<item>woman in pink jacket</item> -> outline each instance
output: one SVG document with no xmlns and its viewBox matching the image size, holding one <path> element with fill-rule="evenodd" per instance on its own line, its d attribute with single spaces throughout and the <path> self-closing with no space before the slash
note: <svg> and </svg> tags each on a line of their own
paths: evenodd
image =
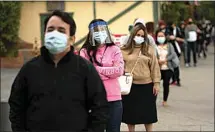
<svg viewBox="0 0 215 132">
<path fill-rule="evenodd" d="M 104 20 L 100 19 L 94 19 L 89 25 L 89 32 L 85 43 L 80 51 L 80 56 L 81 56 L 92 62 L 96 68 L 100 76 L 103 81 L 107 94 L 107 99 L 109 102 L 110 111 L 109 117 L 110 115 L 109 120 L 106 128 L 106 132 L 120 132 L 120 127 L 122 115 L 122 110 L 121 95 L 120 88 L 118 80 L 118 77 L 122 75 L 124 71 L 124 63 L 121 51 L 119 47 L 114 44 L 111 38 L 110 33 L 108 29 L 107 23 Z"/>
</svg>

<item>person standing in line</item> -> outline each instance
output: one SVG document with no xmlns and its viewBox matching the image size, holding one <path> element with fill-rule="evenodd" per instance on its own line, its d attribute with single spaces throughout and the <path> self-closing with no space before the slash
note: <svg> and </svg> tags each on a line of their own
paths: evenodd
<svg viewBox="0 0 215 132">
<path fill-rule="evenodd" d="M 122 122 L 127 124 L 129 132 L 135 132 L 135 125 L 140 124 L 144 124 L 147 132 L 152 131 L 153 127 L 153 123 L 155 123 L 159 120 L 157 118 L 156 97 L 160 88 L 160 80 L 161 78 L 159 65 L 156 57 L 154 48 L 149 43 L 146 28 L 143 24 L 139 24 L 134 27 L 128 41 L 128 42 L 125 46 L 121 48 L 123 54 L 123 58 L 125 62 L 125 72 L 130 73 L 132 70 L 133 78 L 133 85 L 132 83 L 130 94 L 122 96 L 123 107 L 123 111 Z"/>
<path fill-rule="evenodd" d="M 164 87 L 163 94 L 163 101 L 162 105 L 165 106 L 167 106 L 167 101 L 169 93 L 169 83 L 174 71 L 174 67 L 178 67 L 179 63 L 179 60 L 175 52 L 174 48 L 171 43 L 168 43 L 165 35 L 162 31 L 158 31 L 156 35 L 156 44 L 158 44 L 158 54 L 159 58 L 158 61 L 160 65 L 161 73 L 161 78 L 163 81 L 163 89 Z"/>
<path fill-rule="evenodd" d="M 124 72 L 124 63 L 121 51 L 119 47 L 112 42 L 108 28 L 107 24 L 104 20 L 100 19 L 96 19 L 92 21 L 91 21 L 89 25 L 89 32 L 86 40 L 81 50 L 80 51 L 80 56 L 81 56 L 90 61 L 96 68 L 100 76 L 104 83 L 107 94 L 107 98 L 109 105 L 109 118 L 106 129 L 106 132 L 120 132 L 120 128 L 122 115 L 122 110 L 121 93 L 120 86 L 118 81 L 118 77 L 120 77 Z"/>
<path fill-rule="evenodd" d="M 187 56 L 188 54 L 188 59 L 185 65 L 187 66 L 185 67 L 189 67 L 191 66 L 190 64 L 191 52 L 192 50 L 193 56 L 194 67 L 198 66 L 197 65 L 197 55 L 196 57 L 197 53 L 196 55 L 197 51 L 196 52 L 197 47 L 196 49 L 197 43 L 196 45 L 197 37 L 197 33 L 200 33 L 200 31 L 196 25 L 195 23 L 194 25 L 192 18 L 189 18 L 188 20 L 188 24 L 185 28 L 185 38 L 188 43 L 188 51 Z"/>
<path fill-rule="evenodd" d="M 167 29 L 166 24 L 164 20 L 159 20 L 158 25 L 158 29 L 157 27 L 156 33 L 161 30 L 161 31 L 165 33 L 165 36 L 167 32 L 166 29 Z"/>
<path fill-rule="evenodd" d="M 184 43 L 184 38 L 183 40 L 181 32 L 180 30 L 176 25 L 174 22 L 169 22 L 168 24 L 167 35 L 166 33 L 169 42 L 171 43 L 174 48 L 176 55 L 177 53 L 178 59 L 180 59 L 181 53 L 181 46 L 180 48 L 179 43 Z M 174 85 L 176 84 L 177 86 L 181 86 L 180 73 L 180 68 L 179 66 L 174 68 L 174 73 L 172 77 L 172 83 L 170 84 Z"/>
<path fill-rule="evenodd" d="M 150 45 L 153 47 L 154 47 L 155 52 L 154 52 L 157 57 L 157 44 L 156 46 L 155 41 L 153 37 L 149 34 L 147 36 L 147 40 L 148 40 Z M 133 28 L 134 27 L 140 24 L 144 26 L 145 27 L 146 27 L 145 22 L 142 18 L 136 18 L 134 21 L 134 22 L 133 26 L 134 24 Z M 126 45 L 130 36 L 130 33 L 126 38 L 125 37 L 123 42 L 125 46 Z"/>
<path fill-rule="evenodd" d="M 209 46 L 211 42 L 211 38 L 212 28 L 213 28 L 210 20 L 206 20 L 205 23 L 206 27 L 205 25 L 204 32 L 204 40 L 205 50 L 208 51 L 208 46 Z"/>
<path fill-rule="evenodd" d="M 215 45 L 215 25 L 213 23 L 212 26 L 213 27 L 212 30 L 211 37 L 214 47 Z"/>
<path fill-rule="evenodd" d="M 204 45 L 204 32 L 201 32 L 197 33 L 197 50 L 198 58 L 201 58 L 201 54 L 203 51 L 204 58 L 206 58 L 207 57 Z M 203 31 L 202 24 L 201 23 L 197 23 L 197 26 L 199 30 Z"/>
<path fill-rule="evenodd" d="M 181 48 L 183 54 L 184 64 L 186 64 L 187 60 L 187 41 L 185 39 L 185 34 L 184 29 L 185 31 L 185 24 L 187 24 L 183 21 L 181 21 L 179 27 L 181 34 L 182 39 L 184 39 L 184 42 L 181 42 L 179 41 L 180 44 L 179 44 Z"/>
<path fill-rule="evenodd" d="M 148 22 L 144 25 L 146 25 L 147 33 L 153 37 L 154 41 L 156 41 L 156 39 L 154 31 L 154 22 Z"/>
<path fill-rule="evenodd" d="M 75 42 L 76 23 L 68 13 L 56 10 L 45 19 L 44 26 L 45 37 L 44 45 L 41 49 L 41 54 L 28 62 L 21 68 L 12 85 L 11 93 L 9 99 L 10 110 L 9 117 L 13 132 L 46 132 L 50 131 L 57 132 L 103 132 L 106 125 L 108 116 L 108 103 L 106 97 L 106 92 L 102 81 L 93 65 L 78 55 L 74 55 L 74 47 L 70 45 Z"/>
</svg>

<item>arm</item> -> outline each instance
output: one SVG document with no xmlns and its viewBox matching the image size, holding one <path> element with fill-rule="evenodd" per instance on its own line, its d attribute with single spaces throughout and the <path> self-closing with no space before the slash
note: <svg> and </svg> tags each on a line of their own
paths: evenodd
<svg viewBox="0 0 215 132">
<path fill-rule="evenodd" d="M 93 66 L 94 65 L 89 64 L 89 71 L 87 75 L 86 81 L 87 97 L 88 107 L 91 111 L 90 115 L 89 116 L 88 128 L 89 132 L 100 132 L 104 131 L 108 116 L 108 103 L 106 97 L 106 92 L 103 83 L 98 74 L 96 70 Z"/>
<path fill-rule="evenodd" d="M 124 71 L 124 63 L 122 54 L 119 48 L 118 49 L 115 53 L 114 56 L 114 66 L 112 67 L 104 67 L 96 66 L 97 71 L 101 74 L 110 78 L 116 78 L 122 75 Z"/>
<path fill-rule="evenodd" d="M 177 32 L 176 41 L 180 42 L 184 42 L 183 36 L 181 31 L 177 26 Z"/>
<path fill-rule="evenodd" d="M 86 49 L 81 49 L 80 52 L 80 56 L 84 58 L 89 61 L 90 60 L 88 55 Z"/>
<path fill-rule="evenodd" d="M 90 60 L 88 55 L 86 49 L 81 49 L 80 54 L 80 56 L 84 58 L 89 61 Z M 109 79 L 109 78 L 101 74 L 99 74 L 102 80 L 106 80 Z"/>
<path fill-rule="evenodd" d="M 175 56 L 177 56 L 172 45 L 170 44 L 168 44 L 168 48 L 170 48 L 168 51 L 171 53 L 168 53 L 167 60 L 168 61 L 172 60 Z"/>
<path fill-rule="evenodd" d="M 151 59 L 150 67 L 151 73 L 151 77 L 154 84 L 154 87 L 159 88 L 160 87 L 160 83 L 161 77 L 160 69 L 157 58 L 155 57 L 157 56 L 155 56 L 153 51 L 150 52 L 152 52 L 151 55 L 152 56 Z"/>
<path fill-rule="evenodd" d="M 188 26 L 186 26 L 184 31 L 185 33 L 185 39 L 188 39 L 189 38 L 188 31 Z"/>
<path fill-rule="evenodd" d="M 25 125 L 25 112 L 27 108 L 27 86 L 26 79 L 24 75 L 24 68 L 22 68 L 16 77 L 12 85 L 11 91 L 8 103 L 9 103 L 10 107 L 9 118 L 11 122 L 12 131 L 26 131 Z"/>
</svg>

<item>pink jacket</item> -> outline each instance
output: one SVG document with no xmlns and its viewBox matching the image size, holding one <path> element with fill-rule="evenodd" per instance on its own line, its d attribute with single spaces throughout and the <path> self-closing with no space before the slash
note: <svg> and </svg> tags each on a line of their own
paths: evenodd
<svg viewBox="0 0 215 132">
<path fill-rule="evenodd" d="M 114 101 L 121 100 L 121 93 L 119 84 L 118 79 L 118 77 L 122 75 L 124 71 L 124 63 L 122 54 L 120 48 L 117 46 L 109 46 L 106 50 L 106 46 L 104 46 L 98 49 L 96 57 L 97 61 L 101 63 L 102 65 L 102 67 L 97 65 L 94 63 L 94 65 L 98 72 L 100 76 L 103 81 L 107 94 L 107 99 L 110 103 L 110 101 Z M 88 57 L 86 49 L 81 49 L 80 54 L 80 56 L 84 57 L 85 59 L 89 60 L 89 55 Z"/>
</svg>

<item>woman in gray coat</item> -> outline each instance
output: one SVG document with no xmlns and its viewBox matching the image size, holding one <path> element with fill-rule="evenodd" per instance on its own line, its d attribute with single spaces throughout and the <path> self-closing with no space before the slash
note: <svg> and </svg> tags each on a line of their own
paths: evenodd
<svg viewBox="0 0 215 132">
<path fill-rule="evenodd" d="M 158 61 L 160 66 L 161 72 L 161 79 L 163 79 L 163 86 L 164 90 L 163 95 L 163 106 L 167 106 L 167 101 L 169 93 L 169 83 L 174 71 L 174 67 L 175 68 L 179 66 L 179 60 L 177 56 L 171 43 L 167 43 L 165 34 L 161 31 L 158 31 L 156 34 L 156 42 L 158 45 Z"/>
</svg>

